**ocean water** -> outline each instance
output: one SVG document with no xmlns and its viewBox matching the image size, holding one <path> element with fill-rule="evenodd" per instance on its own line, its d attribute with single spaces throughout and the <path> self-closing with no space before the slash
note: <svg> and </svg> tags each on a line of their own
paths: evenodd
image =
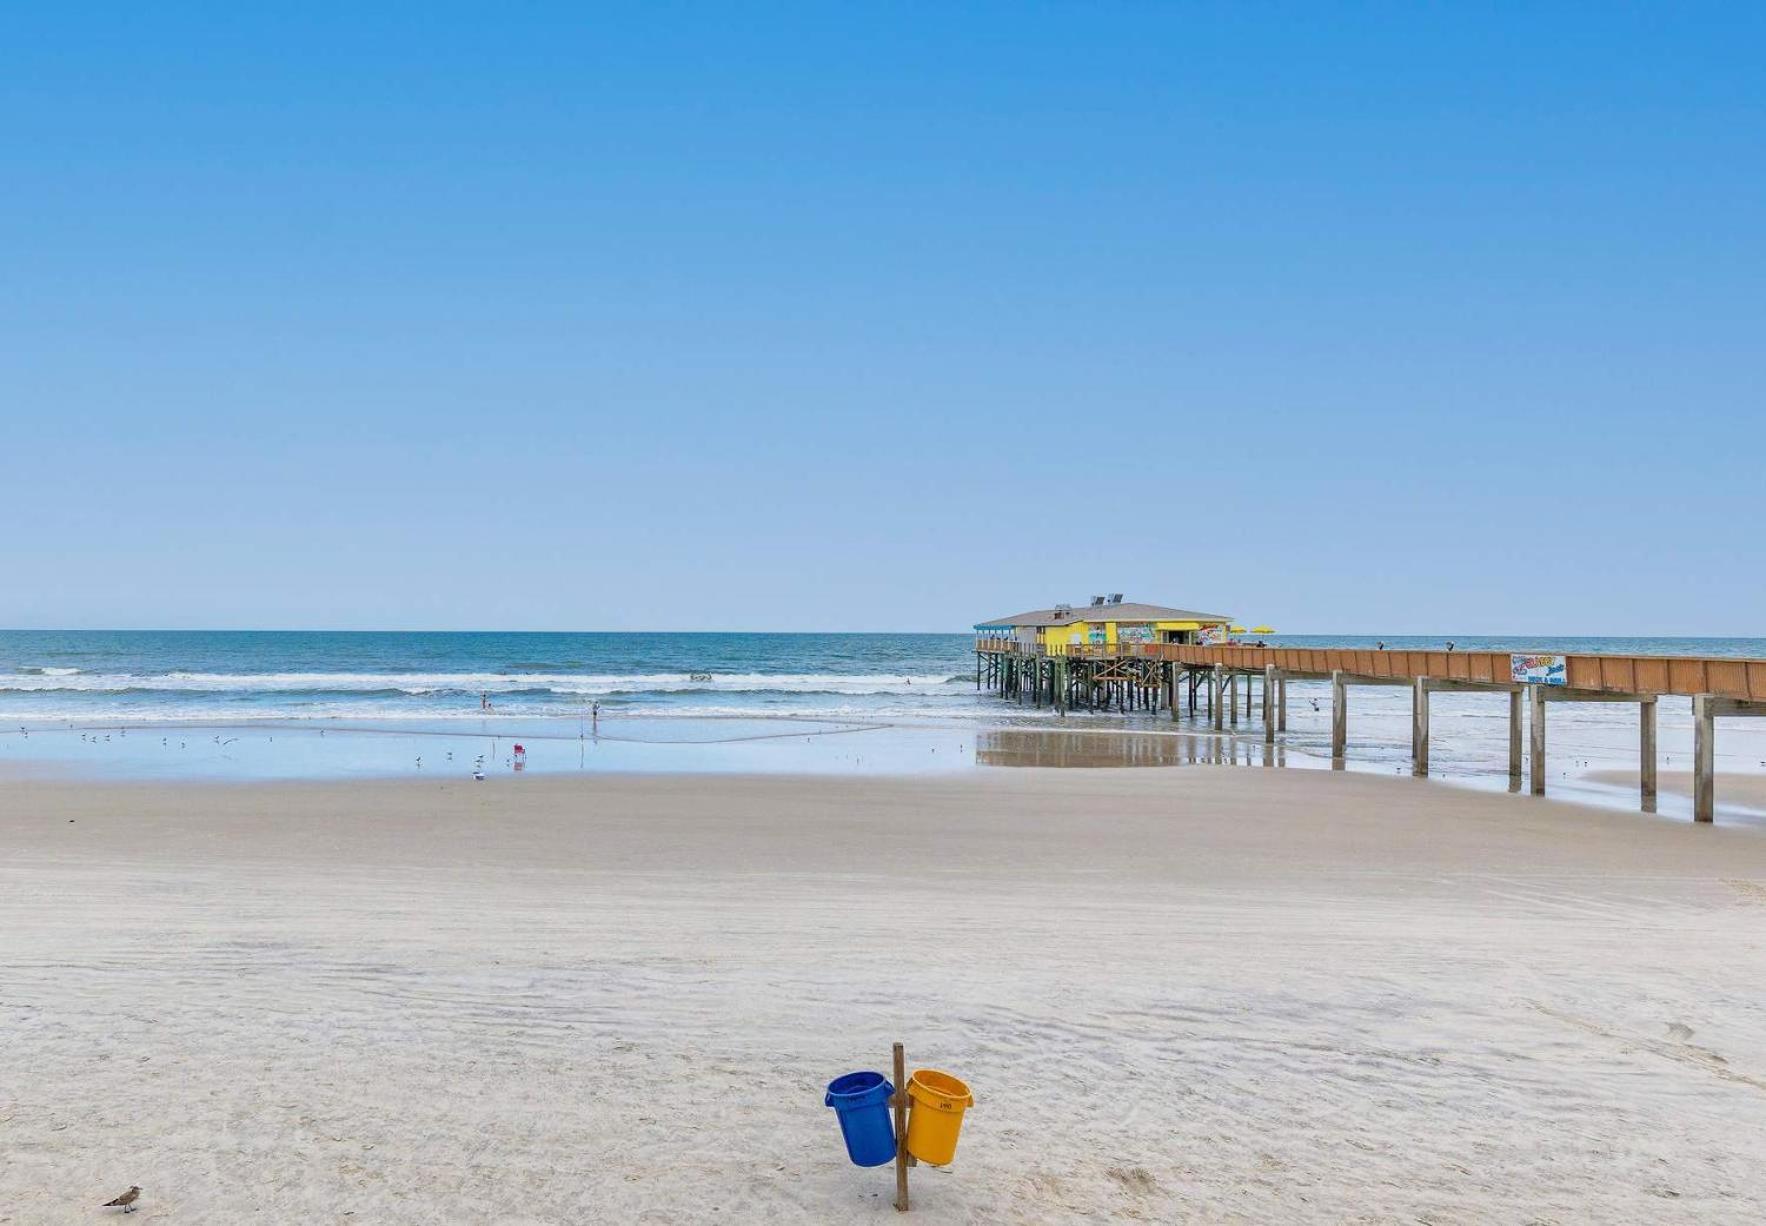
<svg viewBox="0 0 1766 1226">
<path fill-rule="evenodd" d="M 611 718 L 641 714 L 679 717 L 786 716 L 853 719 L 1040 718 L 976 691 L 970 634 L 606 633 L 207 631 L 0 631 L 0 721 L 34 723 L 301 720 L 575 719 L 594 702 Z M 1766 639 L 1484 638 L 1466 635 L 1451 639 L 1460 650 L 1549 650 L 1766 657 Z M 1272 646 L 1374 646 L 1374 636 L 1270 637 Z M 1390 648 L 1438 647 L 1448 639 L 1387 636 Z"/>
<path fill-rule="evenodd" d="M 242 632 L 156 631 L 0 631 L 0 721 L 39 722 L 452 719 L 576 717 L 593 702 L 610 716 L 641 714 L 684 716 L 806 715 L 868 718 L 883 714 L 945 714 L 976 705 L 970 635 L 897 634 Z"/>
<path fill-rule="evenodd" d="M 2 631 L 0 635 L 0 765 L 128 776 L 264 778 L 570 770 L 864 772 L 909 773 L 993 766 L 1212 763 L 1329 769 L 1329 684 L 1291 680 L 1288 731 L 1267 751 L 1256 715 L 1216 736 L 1203 719 L 1036 710 L 976 690 L 970 634 L 766 634 L 199 632 Z M 1627 788 L 1588 783 L 1591 771 L 1636 769 L 1637 709 L 1625 704 L 1553 704 L 1548 757 L 1553 793 L 1625 806 L 1635 802 Z M 1506 787 L 1507 703 L 1504 695 L 1442 693 L 1432 699 L 1432 775 L 1478 787 Z M 1437 647 L 1450 640 L 1462 650 L 1608 652 L 1766 657 L 1766 639 L 1505 637 L 1271 636 L 1271 645 Z M 1350 691 L 1349 769 L 1408 774 L 1411 696 L 1404 687 L 1356 687 Z M 1766 772 L 1766 720 L 1731 720 L 1719 726 L 1719 772 Z M 1665 698 L 1659 714 L 1662 770 L 1685 770 L 1691 755 L 1690 702 Z M 1664 814 L 1685 807 L 1664 794 Z"/>
</svg>

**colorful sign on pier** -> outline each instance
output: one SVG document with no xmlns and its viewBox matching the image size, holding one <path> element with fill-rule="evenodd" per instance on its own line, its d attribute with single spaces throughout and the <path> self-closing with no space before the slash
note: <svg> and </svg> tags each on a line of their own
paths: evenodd
<svg viewBox="0 0 1766 1226">
<path fill-rule="evenodd" d="M 1511 658 L 1511 679 L 1518 683 L 1564 686 L 1568 685 L 1567 657 L 1561 654 L 1513 654 Z"/>
</svg>

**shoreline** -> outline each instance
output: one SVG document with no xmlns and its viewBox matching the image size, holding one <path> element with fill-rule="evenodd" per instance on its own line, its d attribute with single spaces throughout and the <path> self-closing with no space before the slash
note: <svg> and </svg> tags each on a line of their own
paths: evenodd
<svg viewBox="0 0 1766 1226">
<path fill-rule="evenodd" d="M 1267 745 L 1256 728 L 1220 730 L 1180 723 L 1125 725 L 1077 717 L 1069 721 L 857 721 L 778 715 L 700 717 L 648 714 L 604 717 L 599 734 L 586 734 L 577 720 L 552 717 L 449 721 L 261 720 L 55 726 L 0 730 L 0 779 L 193 784 L 290 780 L 470 779 L 477 759 L 490 777 L 572 775 L 904 778 L 1047 768 L 1088 772 L 1234 766 L 1305 772 L 1409 777 L 1408 754 L 1388 745 L 1352 743 L 1348 761 L 1339 769 L 1316 739 L 1299 730 Z M 1551 763 L 1551 797 L 1609 811 L 1637 811 L 1636 770 L 1623 763 L 1622 751 L 1599 743 L 1561 748 Z M 1718 822 L 1766 823 L 1766 772 L 1730 769 L 1719 759 Z M 1437 751 L 1428 784 L 1498 796 L 1513 792 L 1505 770 L 1477 756 L 1456 761 Z M 1691 818 L 1690 788 L 1666 755 L 1657 816 L 1670 822 Z M 511 753 L 516 743 L 528 748 L 519 767 Z"/>
<path fill-rule="evenodd" d="M 1726 805 L 1766 816 L 1766 773 L 1729 772 L 1716 774 L 1715 786 L 1720 806 Z M 1663 771 L 1658 773 L 1658 788 L 1660 792 L 1690 802 L 1693 791 L 1693 779 L 1690 771 Z M 1636 788 L 1638 784 L 1637 771 L 1602 769 L 1588 773 L 1593 781 L 1606 785 Z"/>
</svg>

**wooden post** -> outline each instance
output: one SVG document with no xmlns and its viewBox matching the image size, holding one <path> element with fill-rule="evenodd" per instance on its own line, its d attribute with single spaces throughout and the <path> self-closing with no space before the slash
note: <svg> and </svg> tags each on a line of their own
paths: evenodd
<svg viewBox="0 0 1766 1226">
<path fill-rule="evenodd" d="M 1277 702 L 1278 706 L 1277 723 L 1278 732 L 1287 732 L 1287 699 L 1286 678 L 1285 674 L 1278 676 L 1277 689 Z"/>
<path fill-rule="evenodd" d="M 1654 813 L 1657 809 L 1657 699 L 1651 695 L 1639 703 L 1640 733 L 1640 789 L 1642 810 Z"/>
<path fill-rule="evenodd" d="M 1523 694 L 1518 688 L 1509 692 L 1509 751 L 1508 774 L 1511 791 L 1518 791 L 1522 781 L 1523 735 Z"/>
<path fill-rule="evenodd" d="M 1528 687 L 1530 702 L 1530 794 L 1542 796 L 1546 790 L 1545 768 L 1546 764 L 1546 695 L 1544 685 L 1534 684 Z"/>
<path fill-rule="evenodd" d="M 1331 675 L 1332 679 L 1332 716 L 1331 755 L 1334 762 L 1341 763 L 1345 757 L 1347 721 L 1347 689 L 1342 670 L 1333 670 Z"/>
<path fill-rule="evenodd" d="M 1429 740 L 1429 698 L 1428 677 L 1419 676 L 1413 679 L 1413 717 L 1412 740 L 1413 776 L 1424 777 L 1428 776 Z"/>
<path fill-rule="evenodd" d="M 907 1097 L 905 1079 L 905 1062 L 903 1045 L 898 1042 L 893 1045 L 893 1067 L 896 1090 L 892 1100 L 897 1147 L 895 1163 L 896 1169 L 896 1195 L 895 1206 L 898 1211 L 905 1212 L 909 1209 L 908 1177 L 907 1173 L 908 1159 L 906 1144 L 906 1123 Z"/>
<path fill-rule="evenodd" d="M 1224 715 L 1225 687 L 1224 666 L 1216 664 L 1212 670 L 1210 697 L 1210 712 L 1213 726 L 1217 731 L 1224 728 Z"/>
<path fill-rule="evenodd" d="M 1706 693 L 1692 696 L 1692 705 L 1694 728 L 1694 820 L 1701 823 L 1713 823 L 1714 816 L 1714 695 Z"/>
<path fill-rule="evenodd" d="M 1239 721 L 1238 700 L 1238 693 L 1239 673 L 1233 672 L 1228 680 L 1229 696 L 1228 700 L 1230 721 L 1231 725 L 1236 727 Z M 1247 679 L 1247 687 L 1249 683 Z"/>
<path fill-rule="evenodd" d="M 1275 707 L 1276 679 L 1276 667 L 1272 664 L 1267 664 L 1264 671 L 1263 699 L 1264 739 L 1266 744 L 1274 743 L 1276 730 Z"/>
</svg>

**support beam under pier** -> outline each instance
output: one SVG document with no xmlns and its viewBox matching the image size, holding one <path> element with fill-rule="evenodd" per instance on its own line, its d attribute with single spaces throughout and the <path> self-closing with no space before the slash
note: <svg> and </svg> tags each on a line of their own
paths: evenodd
<svg viewBox="0 0 1766 1226">
<path fill-rule="evenodd" d="M 1412 744 L 1413 776 L 1424 777 L 1428 776 L 1430 693 L 1429 678 L 1422 676 L 1414 678 L 1412 687 L 1413 711 Z"/>
<path fill-rule="evenodd" d="M 1696 821 L 1706 823 L 1714 822 L 1715 779 L 1714 764 L 1715 718 L 1722 716 L 1743 716 L 1766 717 L 1766 702 L 1741 700 L 1713 694 L 1700 694 L 1693 697 L 1694 733 L 1694 816 Z"/>
<path fill-rule="evenodd" d="M 1523 693 L 1517 688 L 1509 693 L 1509 742 L 1508 775 L 1510 792 L 1519 792 L 1522 780 L 1523 740 Z"/>
<path fill-rule="evenodd" d="M 1332 693 L 1332 714 L 1331 755 L 1334 767 L 1341 769 L 1345 757 L 1347 722 L 1347 693 L 1345 675 L 1341 670 L 1334 670 L 1331 675 Z"/>
<path fill-rule="evenodd" d="M 1276 698 L 1278 685 L 1276 665 L 1270 664 L 1265 666 L 1263 686 L 1263 706 L 1264 740 L 1267 745 L 1275 742 L 1277 728 L 1276 709 Z"/>
<path fill-rule="evenodd" d="M 1529 687 L 1530 709 L 1530 793 L 1541 797 L 1545 793 L 1546 719 L 1545 685 L 1534 685 Z"/>
<path fill-rule="evenodd" d="M 1715 696 L 1710 694 L 1693 695 L 1692 706 L 1694 729 L 1694 764 L 1693 768 L 1694 820 L 1701 823 L 1712 823 L 1714 819 L 1714 734 Z"/>
<path fill-rule="evenodd" d="M 1642 810 L 1654 813 L 1657 809 L 1657 700 L 1652 697 L 1639 703 L 1640 753 L 1640 797 Z"/>
<path fill-rule="evenodd" d="M 1531 684 L 1527 686 L 1530 703 L 1530 790 L 1533 795 L 1545 795 L 1546 739 L 1545 707 L 1548 702 L 1592 702 L 1653 704 L 1655 695 L 1564 688 L 1550 685 Z M 1653 750 L 1653 723 L 1650 739 Z"/>
</svg>

